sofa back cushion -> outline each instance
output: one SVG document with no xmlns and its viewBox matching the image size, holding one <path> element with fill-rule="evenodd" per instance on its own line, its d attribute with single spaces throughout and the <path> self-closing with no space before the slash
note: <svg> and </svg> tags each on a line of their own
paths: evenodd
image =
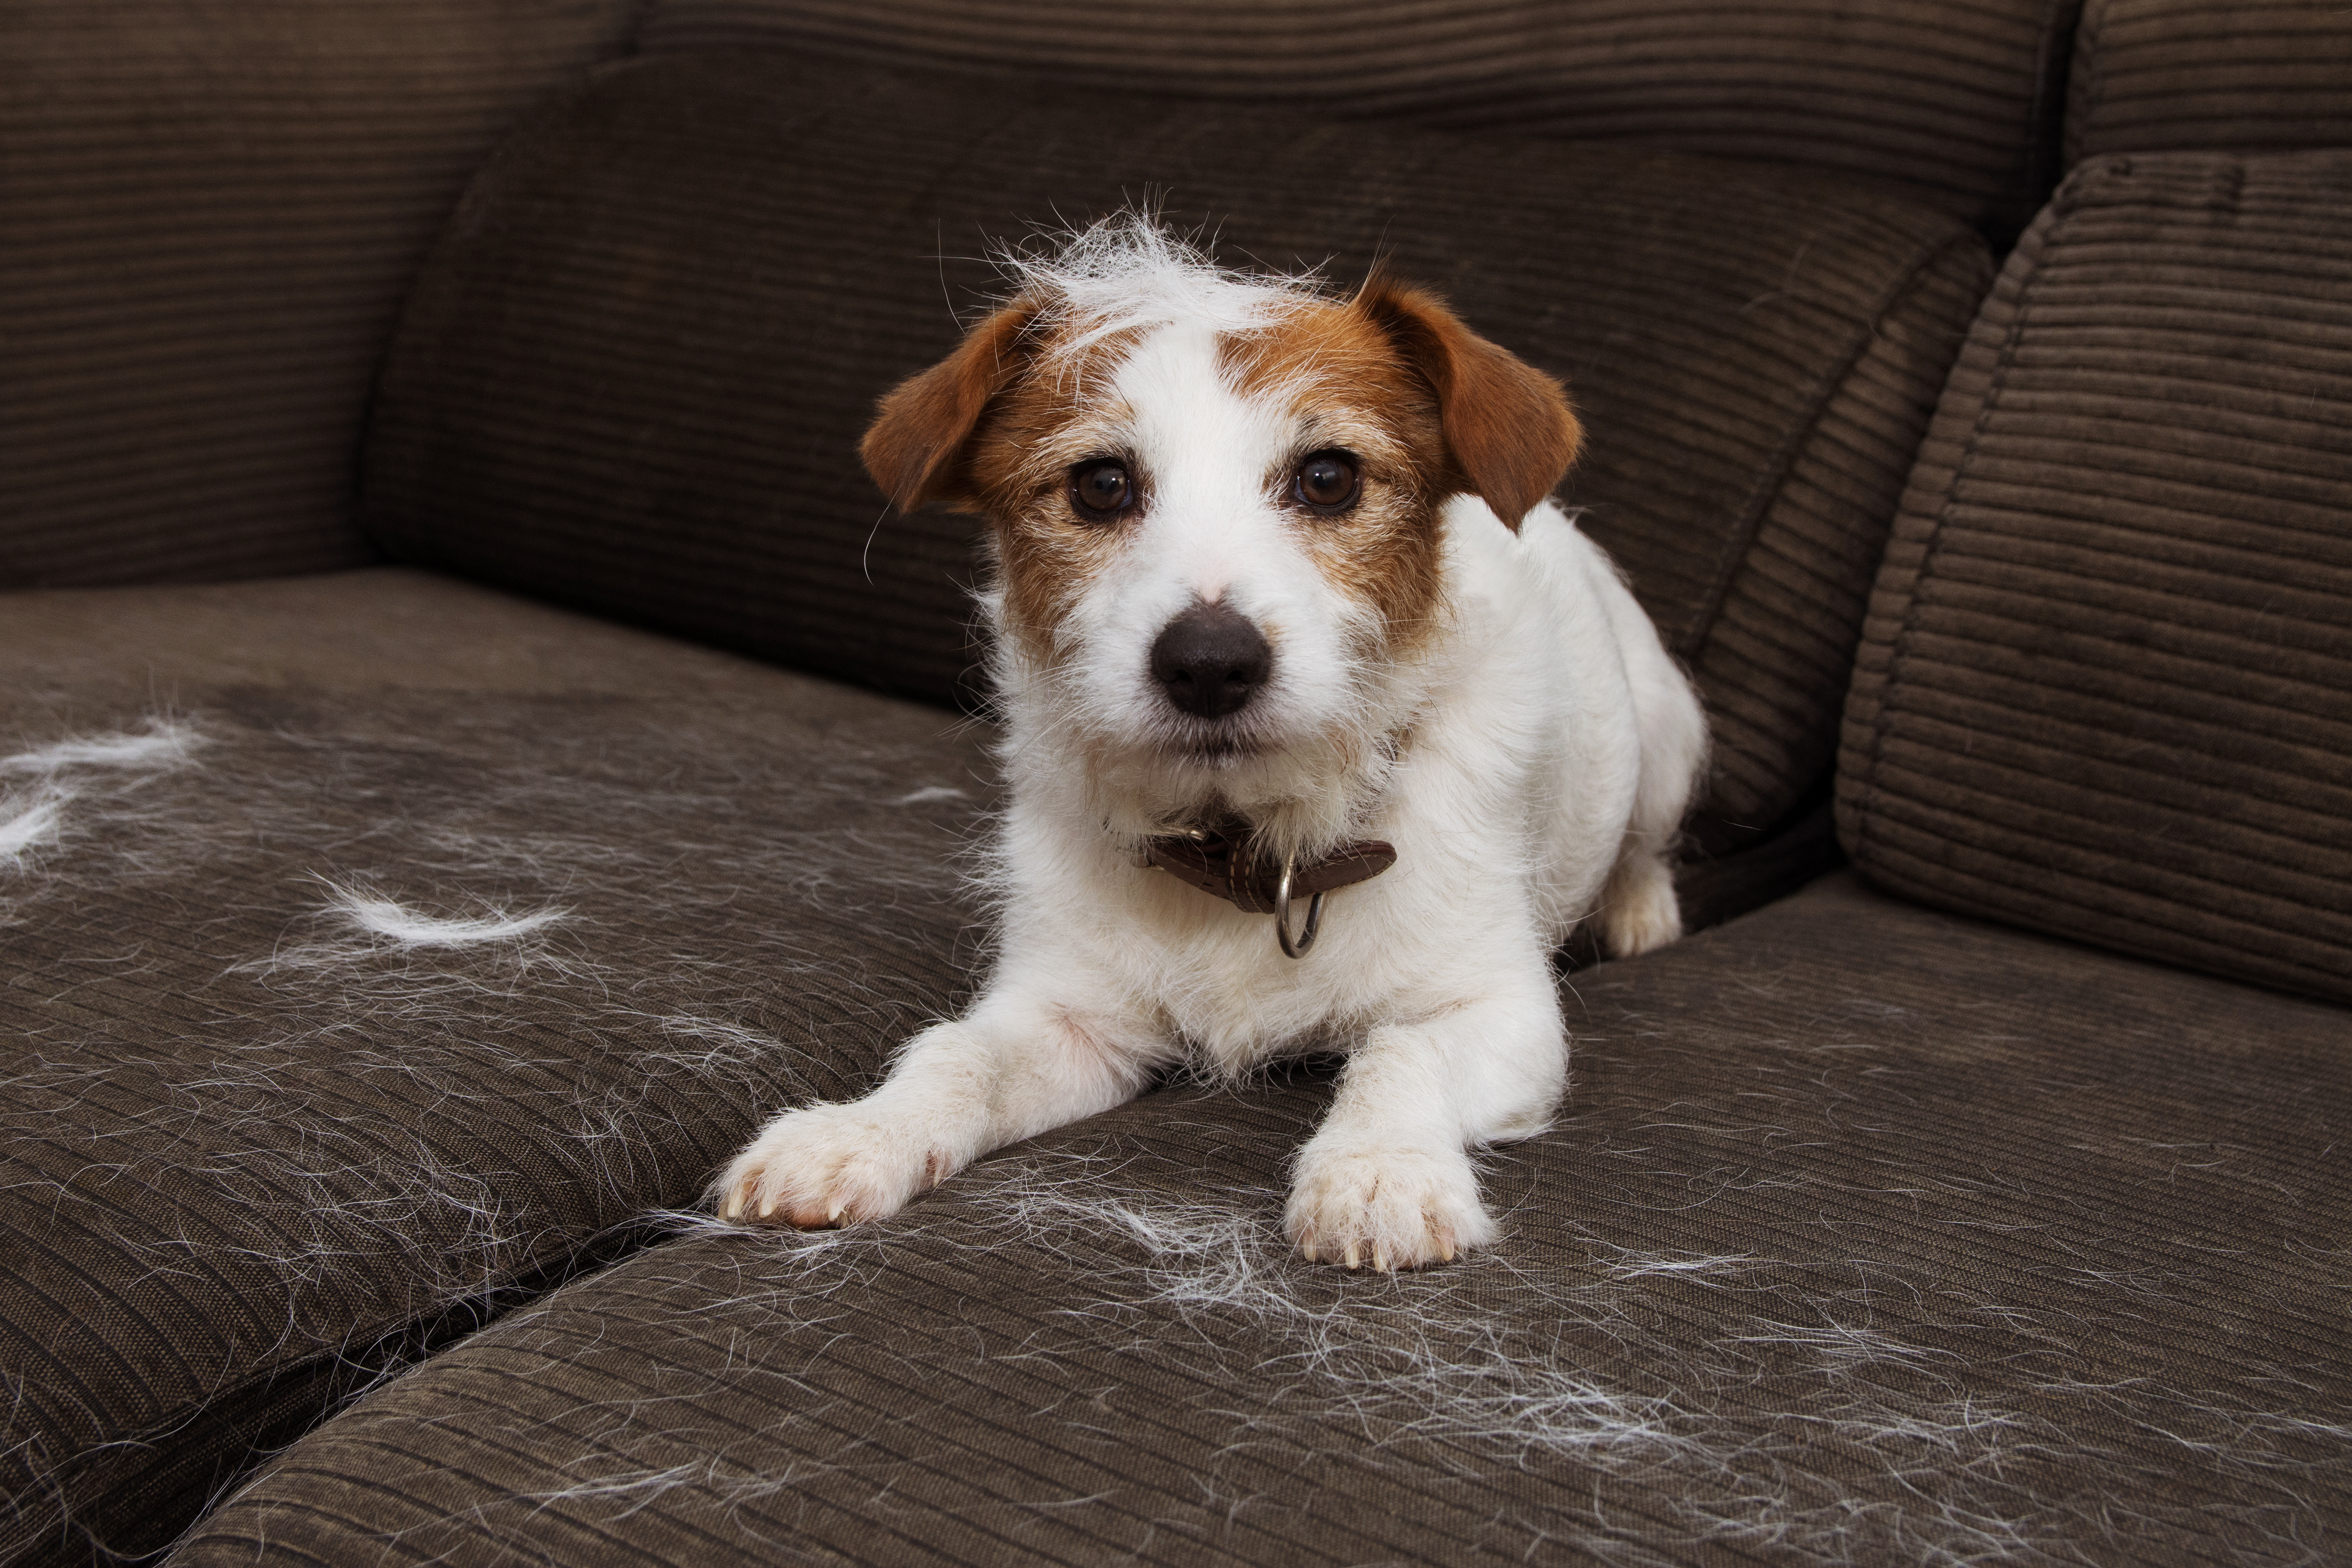
<svg viewBox="0 0 2352 1568">
<path fill-rule="evenodd" d="M 635 0 L 12 0 L 0 51 L 0 589 L 144 580 L 220 579 L 324 569 L 370 559 L 352 513 L 353 457 L 364 403 L 400 298 L 447 208 L 480 157 L 548 86 L 623 47 Z"/>
<path fill-rule="evenodd" d="M 2292 989 L 2352 1001 L 2352 151 L 2252 158 L 2219 153 L 2101 157 L 2078 169 L 2011 258 L 1956 369 L 1906 497 L 1873 601 L 1845 719 L 1839 794 L 1841 836 L 1862 869 L 1886 887 L 1940 905 Z"/>
<path fill-rule="evenodd" d="M 2109 153 L 2168 150 L 2263 152 L 2352 145 L 2352 10 L 2336 0 L 2086 0 L 2072 65 L 2064 124 L 2067 163 Z"/>
<path fill-rule="evenodd" d="M 1476 327 L 1570 384 L 1589 426 L 1589 454 L 1568 487 L 1710 700 L 1720 768 L 1707 822 L 1732 839 L 1774 827 L 1828 772 L 1853 639 L 1904 474 L 1990 267 L 1977 235 L 1946 213 L 1826 176 L 1633 150 L 1476 142 L 1171 101 L 1124 100 L 1116 117 L 1066 104 L 1066 91 L 753 54 L 666 57 L 621 67 L 548 110 L 485 167 L 424 271 L 386 366 L 363 458 L 364 514 L 375 538 L 399 555 L 940 703 L 971 697 L 969 595 L 979 525 L 962 517 L 894 514 L 857 465 L 856 442 L 881 392 L 941 356 L 1002 280 L 980 252 L 1036 223 L 1107 213 L 1148 189 L 1171 191 L 1171 219 L 1216 226 L 1227 259 L 1328 264 L 1335 280 L 1356 279 L 1383 249 L 1399 273 L 1444 289 Z"/>
<path fill-rule="evenodd" d="M 1685 0 L 1672 6 L 1611 0 L 1403 0 L 1373 7 L 1349 0 L 653 0 L 640 43 L 646 50 L 778 44 L 857 54 L 875 63 L 920 63 L 1051 79 L 1069 102 L 1139 89 L 1455 129 L 1638 144 L 1800 163 L 1901 181 L 1954 210 L 2013 237 L 2054 183 L 2061 68 L 2080 0 Z"/>
</svg>

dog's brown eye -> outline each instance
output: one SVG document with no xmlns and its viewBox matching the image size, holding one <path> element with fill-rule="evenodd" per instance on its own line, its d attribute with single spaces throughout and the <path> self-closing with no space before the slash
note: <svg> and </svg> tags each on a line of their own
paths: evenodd
<svg viewBox="0 0 2352 1568">
<path fill-rule="evenodd" d="M 1356 500 L 1361 481 L 1353 458 L 1345 452 L 1328 451 L 1312 454 L 1297 467 L 1293 488 L 1298 500 L 1317 510 L 1335 511 L 1349 506 Z"/>
<path fill-rule="evenodd" d="M 1072 471 L 1069 492 L 1075 508 L 1081 519 L 1092 521 L 1108 521 L 1129 509 L 1134 502 L 1134 486 L 1126 464 L 1114 460 L 1099 460 L 1080 465 Z"/>
</svg>

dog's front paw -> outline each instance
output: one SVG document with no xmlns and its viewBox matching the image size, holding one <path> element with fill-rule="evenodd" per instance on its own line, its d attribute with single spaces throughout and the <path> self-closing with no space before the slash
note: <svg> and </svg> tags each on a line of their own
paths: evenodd
<svg viewBox="0 0 2352 1568">
<path fill-rule="evenodd" d="M 778 1115 L 730 1164 L 718 1185 L 720 1210 L 725 1218 L 815 1228 L 882 1218 L 898 1210 L 911 1195 L 951 1173 L 948 1156 L 858 1105 L 822 1104 Z"/>
<path fill-rule="evenodd" d="M 1491 1243 L 1497 1228 L 1478 1200 L 1475 1170 L 1461 1150 L 1405 1147 L 1318 1149 L 1312 1142 L 1303 1152 L 1286 1212 L 1285 1231 L 1309 1261 L 1330 1259 L 1353 1269 L 1367 1262 L 1379 1270 L 1410 1268 L 1453 1259 L 1459 1251 Z"/>
</svg>

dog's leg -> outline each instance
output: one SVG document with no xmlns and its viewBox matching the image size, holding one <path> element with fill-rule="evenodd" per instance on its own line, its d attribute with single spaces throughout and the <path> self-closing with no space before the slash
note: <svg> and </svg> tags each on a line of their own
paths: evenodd
<svg viewBox="0 0 2352 1568">
<path fill-rule="evenodd" d="M 1639 749 L 1639 780 L 1626 831 L 1602 895 L 1602 935 L 1610 956 L 1631 957 L 1673 942 L 1683 934 L 1682 918 L 1668 861 L 1706 763 L 1707 731 L 1704 711 L 1689 682 L 1664 649 L 1650 622 L 1622 587 L 1612 585 L 1612 617 L 1616 626 L 1633 709 Z"/>
<path fill-rule="evenodd" d="M 1461 1250 L 1488 1244 L 1496 1234 L 1495 1222 L 1481 1205 L 1468 1149 L 1541 1131 L 1565 1083 L 1566 1042 L 1548 967 L 1539 960 L 1503 994 L 1463 1004 L 1423 1021 L 1376 1026 L 1351 1055 L 1325 1123 L 1299 1152 L 1285 1229 L 1307 1258 L 1391 1270 L 1450 1260 Z"/>
<path fill-rule="evenodd" d="M 726 1169 L 717 1185 L 719 1205 L 725 1217 L 815 1227 L 882 1218 L 988 1151 L 1118 1105 L 1136 1095 L 1150 1070 L 1168 1057 L 1165 1047 L 1134 1021 L 1083 1012 L 1015 982 L 997 984 L 961 1020 L 935 1025 L 908 1042 L 882 1086 L 854 1103 L 812 1105 L 776 1116 Z"/>
</svg>

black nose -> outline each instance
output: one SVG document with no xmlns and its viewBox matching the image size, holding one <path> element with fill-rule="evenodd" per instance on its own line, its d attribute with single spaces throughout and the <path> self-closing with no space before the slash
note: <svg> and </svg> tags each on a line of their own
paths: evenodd
<svg viewBox="0 0 2352 1568">
<path fill-rule="evenodd" d="M 1210 720 L 1230 714 L 1245 705 L 1270 674 L 1272 654 L 1265 637 L 1248 618 L 1222 605 L 1201 604 L 1172 619 L 1157 637 L 1150 653 L 1150 671 L 1176 709 Z"/>
</svg>

